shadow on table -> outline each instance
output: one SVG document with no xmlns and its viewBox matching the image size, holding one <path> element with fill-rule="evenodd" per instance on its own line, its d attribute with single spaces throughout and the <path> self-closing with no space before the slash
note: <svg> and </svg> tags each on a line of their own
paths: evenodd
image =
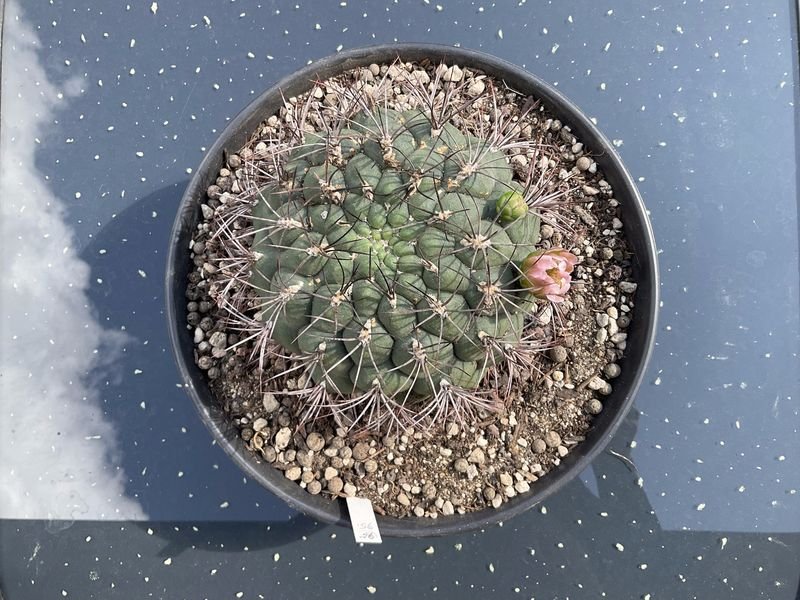
<svg viewBox="0 0 800 600">
<path fill-rule="evenodd" d="M 599 597 L 619 598 L 670 597 L 795 599 L 800 571 L 800 534 L 782 534 L 663 530 L 634 469 L 624 456 L 636 434 L 639 413 L 631 411 L 609 447 L 588 470 L 539 507 L 504 524 L 473 533 L 430 539 L 385 539 L 381 546 L 357 546 L 348 529 L 322 525 L 293 512 L 257 485 L 243 483 L 241 473 L 211 443 L 187 396 L 172 384 L 177 378 L 164 332 L 162 287 L 165 241 L 182 186 L 160 190 L 117 217 L 116 223 L 105 228 L 85 254 L 111 284 L 93 295 L 99 311 L 113 325 L 123 325 L 138 342 L 126 348 L 124 373 L 111 386 L 108 415 L 118 425 L 123 467 L 130 477 L 128 492 L 138 498 L 152 519 L 147 522 L 78 521 L 63 529 L 45 521 L 0 521 L 0 575 L 8 600 L 59 596 L 60 590 L 73 590 L 87 598 L 166 597 L 228 597 L 238 589 L 247 599 L 262 594 L 272 598 L 324 597 L 334 590 L 365 594 L 369 585 L 393 597 L 531 597 L 564 598 Z M 96 250 L 131 248 L 130 255 L 107 263 L 96 259 Z M 146 378 L 131 375 L 133 364 L 145 365 Z M 221 511 L 218 500 L 230 497 L 233 510 Z M 138 268 L 148 273 L 146 278 L 136 276 Z M 178 468 L 188 474 L 176 479 Z"/>
<path fill-rule="evenodd" d="M 372 586 L 380 590 L 399 590 L 391 598 L 445 597 L 474 598 L 496 597 L 607 598 L 724 598 L 794 600 L 797 594 L 800 557 L 800 534 L 783 534 L 663 530 L 630 464 L 607 451 L 594 460 L 593 467 L 539 507 L 504 524 L 478 532 L 442 538 L 414 539 L 385 539 L 381 546 L 357 546 L 346 528 L 321 525 L 299 514 L 282 521 L 213 522 L 177 521 L 141 523 L 79 522 L 56 534 L 48 533 L 42 521 L 7 521 L 0 523 L 0 575 L 11 600 L 56 596 L 60 589 L 80 590 L 86 598 L 143 597 L 156 586 L 161 597 L 228 597 L 237 589 L 249 598 L 261 594 L 271 598 L 323 597 L 335 589 L 354 596 Z M 639 413 L 633 410 L 612 442 L 611 450 L 621 455 L 634 436 Z M 106 566 L 107 580 L 115 581 L 115 589 L 105 588 L 93 596 L 85 574 L 98 568 L 98 561 Z"/>
</svg>

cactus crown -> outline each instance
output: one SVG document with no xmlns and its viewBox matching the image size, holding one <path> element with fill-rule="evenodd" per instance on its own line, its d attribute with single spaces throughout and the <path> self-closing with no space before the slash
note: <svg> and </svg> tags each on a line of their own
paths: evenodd
<svg viewBox="0 0 800 600">
<path fill-rule="evenodd" d="M 431 95 L 439 104 L 399 110 L 358 98 L 323 127 L 298 129 L 296 142 L 283 143 L 272 156 L 272 176 L 250 193 L 252 228 L 248 284 L 257 297 L 253 304 L 263 343 L 288 360 L 289 370 L 303 374 L 301 388 L 293 391 L 307 419 L 331 413 L 345 426 L 375 430 L 388 425 L 417 425 L 473 416 L 480 410 L 497 411 L 503 406 L 502 389 L 521 366 L 531 370 L 533 353 L 542 348 L 523 332 L 533 299 L 520 284 L 520 264 L 536 248 L 540 221 L 530 172 L 526 181 L 515 175 L 506 152 L 510 146 L 534 148 L 497 115 L 492 125 L 458 129 L 445 114 L 437 86 L 449 85 L 437 80 L 431 84 Z"/>
</svg>

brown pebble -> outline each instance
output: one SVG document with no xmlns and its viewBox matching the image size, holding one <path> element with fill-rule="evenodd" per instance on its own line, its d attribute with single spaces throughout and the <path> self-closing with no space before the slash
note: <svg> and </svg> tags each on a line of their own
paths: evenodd
<svg viewBox="0 0 800 600">
<path fill-rule="evenodd" d="M 494 498 L 496 495 L 496 491 L 493 487 L 489 486 L 486 486 L 483 491 L 483 495 L 486 500 L 491 502 Z"/>
<path fill-rule="evenodd" d="M 454 465 L 456 472 L 462 473 L 466 472 L 469 465 L 468 461 L 463 458 L 459 458 L 455 460 Z"/>
<path fill-rule="evenodd" d="M 407 507 L 411 505 L 410 500 L 406 494 L 402 492 L 396 497 L 398 503 L 402 505 Z"/>
<path fill-rule="evenodd" d="M 277 458 L 277 453 L 275 449 L 271 446 L 265 446 L 261 452 L 264 459 L 269 463 L 273 463 Z"/>
<path fill-rule="evenodd" d="M 561 436 L 557 432 L 553 431 L 548 431 L 545 435 L 544 441 L 548 447 L 554 448 L 558 447 L 561 443 Z"/>
<path fill-rule="evenodd" d="M 426 483 L 422 488 L 422 492 L 423 496 L 427 499 L 432 499 L 436 497 L 437 491 L 436 486 L 432 483 Z"/>
<path fill-rule="evenodd" d="M 567 357 L 567 351 L 565 347 L 560 345 L 557 345 L 550 349 L 549 354 L 552 361 L 556 363 L 562 363 L 566 361 Z"/>
<path fill-rule="evenodd" d="M 533 448 L 534 452 L 538 453 L 542 453 L 546 451 L 547 446 L 546 442 L 542 438 L 538 438 L 533 441 Z"/>
<path fill-rule="evenodd" d="M 480 448 L 475 448 L 468 457 L 468 461 L 475 464 L 480 465 L 484 465 L 486 461 L 484 451 Z"/>
<path fill-rule="evenodd" d="M 352 456 L 355 460 L 362 461 L 368 458 L 369 454 L 369 444 L 364 442 L 360 442 L 355 445 L 352 451 Z"/>
<path fill-rule="evenodd" d="M 320 481 L 313 480 L 307 484 L 307 491 L 313 495 L 319 494 L 322 488 Z"/>
<path fill-rule="evenodd" d="M 327 467 L 324 472 L 324 479 L 328 481 L 332 480 L 338 476 L 338 470 L 332 467 Z"/>
<path fill-rule="evenodd" d="M 367 473 L 373 473 L 377 471 L 378 469 L 378 465 L 377 461 L 371 459 L 364 461 L 364 468 Z"/>
<path fill-rule="evenodd" d="M 587 404 L 587 412 L 593 415 L 596 415 L 601 413 L 603 409 L 603 405 L 601 401 L 597 399 L 591 399 Z"/>
<path fill-rule="evenodd" d="M 296 467 L 291 467 L 285 471 L 285 477 L 290 480 L 295 481 L 299 480 L 301 476 L 302 472 L 300 467 L 294 466 Z"/>
<path fill-rule="evenodd" d="M 327 487 L 330 492 L 334 494 L 340 493 L 343 489 L 344 483 L 342 479 L 338 477 L 335 477 L 328 481 Z"/>
<path fill-rule="evenodd" d="M 296 455 L 296 460 L 300 466 L 309 468 L 312 467 L 313 461 L 313 454 L 309 452 L 305 451 L 299 451 Z"/>
</svg>

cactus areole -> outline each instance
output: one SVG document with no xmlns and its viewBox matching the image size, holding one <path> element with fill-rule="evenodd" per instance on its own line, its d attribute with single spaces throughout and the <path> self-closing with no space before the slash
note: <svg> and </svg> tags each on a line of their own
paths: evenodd
<svg viewBox="0 0 800 600">
<path fill-rule="evenodd" d="M 463 133 L 448 123 L 436 129 L 422 109 L 400 111 L 379 108 L 355 114 L 325 134 L 307 134 L 303 142 L 287 153 L 278 181 L 259 190 L 252 212 L 255 233 L 250 283 L 261 299 L 258 315 L 282 349 L 308 364 L 308 382 L 342 398 L 376 393 L 386 402 L 412 414 L 445 404 L 450 394 L 478 392 L 487 373 L 504 360 L 503 347 L 520 345 L 526 313 L 531 307 L 531 296 L 520 284 L 520 264 L 534 250 L 539 237 L 539 217 L 525 205 L 523 186 L 515 180 L 506 156 L 484 139 Z"/>
</svg>

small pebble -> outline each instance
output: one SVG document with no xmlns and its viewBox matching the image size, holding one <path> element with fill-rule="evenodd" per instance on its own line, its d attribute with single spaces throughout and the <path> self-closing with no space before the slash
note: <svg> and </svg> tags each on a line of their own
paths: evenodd
<svg viewBox="0 0 800 600">
<path fill-rule="evenodd" d="M 541 453 L 545 452 L 547 447 L 547 443 L 542 438 L 538 438 L 533 440 L 533 450 L 537 453 Z"/>
<path fill-rule="evenodd" d="M 275 437 L 275 445 L 276 449 L 280 451 L 287 447 L 290 441 L 292 436 L 291 431 L 288 427 L 282 427 L 278 432 Z"/>
<path fill-rule="evenodd" d="M 463 458 L 459 458 L 455 460 L 454 467 L 457 473 L 466 473 L 468 468 L 469 464 L 467 460 Z"/>
<path fill-rule="evenodd" d="M 224 348 L 227 342 L 227 336 L 225 332 L 217 331 L 210 335 L 209 342 L 213 348 Z"/>
<path fill-rule="evenodd" d="M 343 490 L 344 484 L 343 480 L 339 477 L 335 477 L 328 482 L 327 487 L 330 492 L 334 494 L 338 494 Z"/>
<path fill-rule="evenodd" d="M 296 481 L 300 479 L 302 473 L 302 469 L 297 466 L 293 466 L 295 467 L 291 467 L 285 471 L 285 477 L 292 481 Z"/>
<path fill-rule="evenodd" d="M 476 80 L 467 88 L 467 93 L 469 96 L 474 98 L 480 96 L 484 92 L 485 88 L 485 84 L 483 80 Z"/>
<path fill-rule="evenodd" d="M 616 319 L 609 318 L 608 324 L 606 329 L 607 329 L 609 336 L 613 337 L 619 330 L 619 328 Z"/>
<path fill-rule="evenodd" d="M 327 467 L 324 472 L 324 480 L 329 481 L 338 476 L 338 470 L 332 467 Z"/>
<path fill-rule="evenodd" d="M 353 484 L 348 482 L 349 483 L 344 484 L 343 489 L 343 493 L 348 497 L 353 497 L 355 496 L 357 492 L 357 488 Z"/>
<path fill-rule="evenodd" d="M 544 441 L 548 447 L 554 448 L 558 447 L 561 443 L 561 436 L 557 432 L 553 431 L 549 431 L 545 434 Z"/>
<path fill-rule="evenodd" d="M 557 451 L 558 455 L 562 458 L 568 454 L 568 450 L 566 446 L 562 445 L 558 446 Z"/>
<path fill-rule="evenodd" d="M 252 429 L 257 432 L 261 431 L 267 427 L 268 421 L 264 418 L 259 418 L 254 421 L 252 425 Z"/>
<path fill-rule="evenodd" d="M 554 230 L 552 226 L 548 224 L 542 224 L 540 230 L 540 238 L 546 240 L 552 238 L 553 234 L 554 234 Z"/>
<path fill-rule="evenodd" d="M 410 499 L 408 497 L 404 492 L 399 493 L 396 498 L 396 501 L 402 505 L 407 507 L 411 505 Z"/>
<path fill-rule="evenodd" d="M 527 481 L 523 480 L 515 482 L 514 486 L 515 490 L 519 493 L 525 493 L 530 490 L 530 486 Z"/>
<path fill-rule="evenodd" d="M 451 501 L 447 500 L 443 503 L 443 504 L 441 508 L 442 514 L 446 516 L 449 516 L 454 514 L 454 507 Z"/>
<path fill-rule="evenodd" d="M 603 405 L 601 401 L 597 399 L 591 399 L 587 404 L 587 410 L 590 414 L 595 415 L 600 414 L 603 409 Z"/>
<path fill-rule="evenodd" d="M 596 315 L 596 321 L 598 326 L 601 327 L 605 327 L 607 326 L 609 321 L 609 316 L 604 313 L 600 313 Z"/>
<path fill-rule="evenodd" d="M 369 459 L 364 462 L 364 468 L 367 473 L 375 473 L 378 469 L 378 462 L 372 459 Z"/>
<path fill-rule="evenodd" d="M 565 347 L 560 345 L 557 345 L 550 349 L 549 354 L 552 361 L 556 363 L 562 363 L 566 361 L 567 357 L 567 351 Z"/>
<path fill-rule="evenodd" d="M 358 442 L 352 450 L 352 456 L 355 460 L 362 461 L 369 457 L 369 444 L 362 442 Z"/>
<path fill-rule="evenodd" d="M 453 65 L 446 70 L 442 76 L 442 79 L 447 82 L 457 82 L 461 80 L 463 76 L 463 72 L 457 65 Z"/>
<path fill-rule="evenodd" d="M 591 159 L 585 156 L 581 156 L 576 162 L 576 167 L 581 171 L 586 171 L 590 168 L 592 163 Z"/>
<path fill-rule="evenodd" d="M 317 452 L 323 449 L 325 444 L 324 437 L 320 434 L 316 432 L 311 432 L 306 439 L 306 444 L 311 451 Z"/>
<path fill-rule="evenodd" d="M 484 451 L 480 448 L 475 448 L 469 455 L 467 460 L 472 463 L 479 465 L 484 465 L 486 461 Z"/>
<path fill-rule="evenodd" d="M 471 480 L 478 476 L 478 470 L 475 464 L 470 464 L 467 469 L 466 473 L 467 477 Z"/>
<path fill-rule="evenodd" d="M 316 495 L 320 493 L 322 488 L 320 481 L 313 480 L 307 484 L 306 490 L 313 495 Z"/>
<path fill-rule="evenodd" d="M 615 363 L 610 363 L 604 366 L 604 374 L 609 378 L 615 378 L 619 376 L 621 372 L 621 369 L 619 365 Z"/>
<path fill-rule="evenodd" d="M 280 407 L 280 405 L 272 392 L 266 392 L 262 399 L 262 405 L 266 413 L 270 414 L 276 412 Z M 320 435 L 318 434 L 311 434 L 314 435 Z"/>
</svg>

